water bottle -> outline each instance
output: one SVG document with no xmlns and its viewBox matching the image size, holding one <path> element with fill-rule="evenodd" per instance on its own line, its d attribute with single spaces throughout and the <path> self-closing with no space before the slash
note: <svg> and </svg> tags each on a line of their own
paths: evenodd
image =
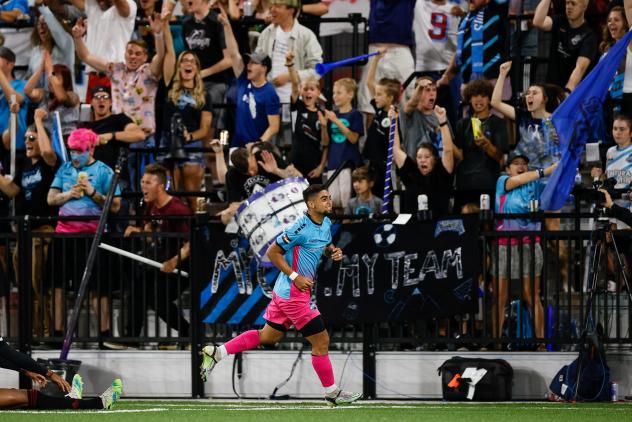
<svg viewBox="0 0 632 422">
<path fill-rule="evenodd" d="M 578 186 L 582 184 L 582 176 L 579 170 L 579 168 L 577 168 L 575 178 L 575 182 L 573 183 Z"/>
<path fill-rule="evenodd" d="M 418 203 L 418 209 L 417 216 L 418 220 L 423 221 L 432 220 L 432 213 L 429 209 L 428 202 L 428 196 L 424 194 L 420 194 L 417 199 Z"/>
<path fill-rule="evenodd" d="M 479 201 L 480 206 L 479 207 L 479 216 L 481 220 L 488 221 L 492 219 L 493 215 L 491 208 L 491 202 L 489 194 L 481 194 Z"/>
<path fill-rule="evenodd" d="M 490 196 L 487 194 L 481 194 L 480 197 L 480 207 L 479 207 L 481 211 L 486 210 L 490 210 Z"/>
<path fill-rule="evenodd" d="M 417 199 L 418 201 L 418 211 L 423 211 L 428 210 L 428 199 L 427 195 L 423 194 L 419 194 Z"/>
</svg>

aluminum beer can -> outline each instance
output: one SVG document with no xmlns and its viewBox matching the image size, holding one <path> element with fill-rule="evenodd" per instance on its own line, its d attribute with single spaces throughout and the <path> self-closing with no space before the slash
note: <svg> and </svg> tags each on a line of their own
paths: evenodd
<svg viewBox="0 0 632 422">
<path fill-rule="evenodd" d="M 529 208 L 531 212 L 537 212 L 539 208 L 539 201 L 536 199 L 531 199 L 529 202 Z"/>
<path fill-rule="evenodd" d="M 427 195 L 424 194 L 418 195 L 417 201 L 418 199 L 418 209 L 419 211 L 423 211 L 428 210 L 428 199 Z"/>
<path fill-rule="evenodd" d="M 490 208 L 490 196 L 487 194 L 481 194 L 480 199 L 480 210 L 489 210 Z"/>
<path fill-rule="evenodd" d="M 206 198 L 204 197 L 197 197 L 196 200 L 196 213 L 202 213 L 202 214 L 206 212 Z"/>
<path fill-rule="evenodd" d="M 611 382 L 611 401 L 613 402 L 617 402 L 618 400 L 618 383 L 616 382 Z"/>
<path fill-rule="evenodd" d="M 222 146 L 226 146 L 228 145 L 229 133 L 227 130 L 222 130 L 220 133 L 219 139 L 220 143 Z"/>
</svg>

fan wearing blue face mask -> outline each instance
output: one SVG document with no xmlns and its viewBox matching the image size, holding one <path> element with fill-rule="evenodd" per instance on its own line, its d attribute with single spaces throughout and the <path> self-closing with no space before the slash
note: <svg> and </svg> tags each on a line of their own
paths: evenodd
<svg viewBox="0 0 632 422">
<path fill-rule="evenodd" d="M 94 148 L 98 141 L 98 135 L 89 129 L 79 129 L 72 132 L 68 140 L 68 144 L 71 160 L 63 164 L 56 174 L 47 197 L 49 204 L 60 207 L 59 216 L 100 216 L 114 173 L 106 164 L 93 158 Z M 57 233 L 93 233 L 97 231 L 98 219 L 87 221 L 59 221 L 56 228 Z M 110 211 L 117 212 L 120 206 L 120 188 L 117 186 Z"/>
<path fill-rule="evenodd" d="M 59 233 L 96 233 L 99 217 L 103 211 L 105 200 L 114 176 L 113 170 L 104 163 L 95 159 L 93 155 L 98 141 L 98 135 L 90 129 L 77 129 L 70 134 L 67 142 L 71 159 L 62 165 L 56 173 L 47 196 L 48 204 L 59 207 L 59 217 L 80 216 L 94 216 L 94 219 L 81 221 L 69 219 L 58 221 L 55 231 Z M 76 239 L 60 236 L 53 243 L 52 253 L 54 262 L 67 262 L 67 268 L 75 268 L 75 275 L 85 267 L 89 248 L 88 237 L 81 237 Z M 100 283 L 90 282 L 92 293 L 92 306 L 96 313 L 100 308 L 101 318 L 100 332 L 102 338 L 111 337 L 109 307 L 107 294 L 108 286 L 102 279 Z M 66 274 L 66 280 L 62 277 L 53 277 L 55 303 L 54 328 L 55 335 L 63 335 L 64 323 L 63 303 L 65 299 L 63 293 L 69 279 L 73 276 L 71 271 Z M 119 209 L 121 201 L 118 185 L 109 211 L 116 213 Z M 97 256 L 97 263 L 102 262 L 104 258 Z"/>
</svg>

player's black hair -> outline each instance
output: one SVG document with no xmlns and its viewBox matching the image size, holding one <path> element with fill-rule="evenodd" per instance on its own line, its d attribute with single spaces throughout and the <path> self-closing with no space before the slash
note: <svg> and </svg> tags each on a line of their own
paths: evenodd
<svg viewBox="0 0 632 422">
<path fill-rule="evenodd" d="M 305 202 L 306 202 L 312 198 L 320 192 L 324 190 L 326 190 L 325 186 L 321 184 L 313 184 L 309 186 L 303 191 L 303 198 Z"/>
</svg>

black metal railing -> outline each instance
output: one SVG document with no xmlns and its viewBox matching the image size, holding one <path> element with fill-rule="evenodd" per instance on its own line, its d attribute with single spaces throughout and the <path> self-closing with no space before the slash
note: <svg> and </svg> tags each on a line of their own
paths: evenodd
<svg viewBox="0 0 632 422">
<path fill-rule="evenodd" d="M 608 348 L 629 348 L 632 344 L 629 330 L 632 314 L 622 273 L 613 263 L 612 249 L 606 238 L 595 285 L 588 283 L 590 247 L 598 232 L 587 230 L 547 231 L 544 224 L 538 232 L 495 232 L 493 221 L 475 215 L 464 217 L 477 219 L 482 260 L 477 311 L 451 317 L 408 322 L 329 326 L 332 350 L 454 350 L 464 347 L 470 350 L 573 350 L 586 323 L 602 323 L 605 328 L 605 342 Z M 212 273 L 209 243 L 222 240 L 211 238 L 213 225 L 221 224 L 204 213 L 190 216 L 168 218 L 187 220 L 190 228 L 189 233 L 122 236 L 122 231 L 109 231 L 103 239 L 104 243 L 162 262 L 177 253 L 185 240 L 191 240 L 191 255 L 182 268 L 190 274 L 188 278 L 180 274 L 164 275 L 160 271 L 110 252 L 100 250 L 89 289 L 90 295 L 81 307 L 74 348 L 98 348 L 116 344 L 144 348 L 172 347 L 191 350 L 193 396 L 203 395 L 203 386 L 197 379 L 200 347 L 207 342 L 222 343 L 251 326 L 225 323 L 204 324 L 200 301 Z M 0 234 L 0 260 L 4 280 L 0 303 L 0 325 L 3 337 L 18 344 L 25 353 L 40 347 L 59 348 L 75 295 L 91 240 L 92 234 L 59 234 L 52 231 L 57 218 L 19 217 L 5 221 L 13 225 L 15 232 Z M 627 272 L 628 247 L 632 233 L 621 231 L 615 233 Z M 537 314 L 543 317 L 531 325 L 531 331 L 518 333 L 516 318 L 526 314 L 531 321 Z M 572 215 L 534 213 L 518 217 L 544 221 L 551 218 L 571 219 Z M 304 340 L 298 334 L 290 333 L 279 348 L 295 347 Z M 111 217 L 125 222 L 151 217 Z M 500 300 L 501 287 L 506 286 L 506 308 Z M 517 313 L 517 299 L 522 299 L 522 313 Z M 506 311 L 504 330 L 498 320 Z M 533 307 L 541 302 L 542 314 Z M 366 353 L 365 359 L 374 359 L 374 354 Z M 587 303 L 593 292 L 592 307 Z"/>
</svg>

